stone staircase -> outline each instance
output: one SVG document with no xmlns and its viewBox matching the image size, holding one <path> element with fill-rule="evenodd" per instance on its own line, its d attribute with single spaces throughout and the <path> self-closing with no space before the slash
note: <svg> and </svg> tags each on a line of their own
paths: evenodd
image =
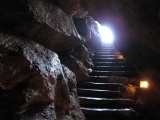
<svg viewBox="0 0 160 120">
<path fill-rule="evenodd" d="M 103 44 L 101 48 L 97 49 L 94 51 L 94 55 L 92 59 L 94 65 L 92 67 L 92 71 L 90 74 L 90 82 L 78 83 L 77 88 L 82 111 L 85 115 L 87 120 L 136 120 L 138 119 L 136 115 L 136 113 L 132 107 L 134 106 L 134 102 L 129 98 L 125 98 L 121 96 L 121 88 L 124 88 L 125 86 L 128 82 L 128 78 L 136 77 L 137 73 L 135 71 L 134 67 L 131 66 L 123 57 L 120 52 L 116 50 L 114 46 L 111 44 Z"/>
</svg>

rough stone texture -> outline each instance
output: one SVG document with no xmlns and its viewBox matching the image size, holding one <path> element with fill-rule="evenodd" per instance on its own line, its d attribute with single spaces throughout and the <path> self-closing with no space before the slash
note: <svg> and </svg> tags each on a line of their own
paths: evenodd
<svg viewBox="0 0 160 120">
<path fill-rule="evenodd" d="M 57 51 L 66 50 L 71 49 L 82 44 L 81 41 L 83 41 L 83 38 L 78 34 L 71 17 L 67 15 L 59 7 L 55 6 L 55 5 L 54 1 L 48 0 L 21 0 L 19 1 L 15 0 L 9 1 L 11 0 L 3 0 L 1 1 L 0 10 L 1 21 L 0 25 L 1 25 L 0 31 L 3 31 L 8 32 L 14 34 L 19 34 L 26 37 L 31 39 L 52 50 Z"/>
<path fill-rule="evenodd" d="M 60 58 L 62 63 L 67 66 L 70 68 L 68 69 L 71 69 L 75 74 L 78 82 L 82 81 L 86 81 L 89 80 L 88 70 L 90 67 L 92 63 L 89 57 L 89 53 L 86 47 L 85 46 L 82 46 L 78 47 L 72 50 L 73 51 L 68 51 L 60 53 L 58 53 L 58 54 Z"/>
<path fill-rule="evenodd" d="M 62 68 L 64 72 L 64 75 L 67 80 L 67 84 L 69 89 L 70 105 L 69 110 L 69 114 L 73 120 L 85 120 L 85 118 L 80 108 L 79 101 L 77 93 L 76 83 L 77 83 L 75 76 L 75 74 L 68 69 L 68 68 L 63 65 L 62 64 Z"/>
<path fill-rule="evenodd" d="M 90 48 L 90 47 L 94 49 L 95 47 L 99 47 L 101 45 L 101 41 L 100 36 L 98 30 L 98 25 L 97 27 L 98 22 L 96 21 L 91 17 L 86 17 L 88 18 L 74 18 L 73 20 L 79 34 L 84 37 L 87 42 L 89 45 L 88 49 L 89 47 Z M 90 53 L 92 51 L 89 49 Z"/>
<path fill-rule="evenodd" d="M 53 120 L 57 118 L 72 120 L 71 119 L 77 120 L 81 120 L 85 119 L 83 114 L 80 109 L 76 91 L 76 79 L 74 74 L 67 68 L 61 64 L 57 54 L 43 47 L 37 43 L 33 42 L 29 40 L 1 33 L 0 36 L 0 96 L 0 119 L 11 120 L 19 120 L 17 119 L 26 120 Z"/>
<path fill-rule="evenodd" d="M 88 15 L 88 13 L 85 9 L 84 6 L 85 4 L 84 3 L 85 1 L 82 2 L 82 0 L 64 0 L 66 1 L 62 0 L 55 0 L 58 6 L 62 8 L 67 14 L 75 17 L 80 17 L 80 18 L 84 17 Z"/>
<path fill-rule="evenodd" d="M 84 38 L 81 37 L 78 33 L 73 22 L 72 17 L 67 15 L 63 10 L 56 6 L 54 1 L 48 0 L 22 0 L 18 1 L 14 0 L 13 1 L 3 0 L 1 5 L 0 3 L 0 11 L 1 21 L 0 26 L 1 24 L 0 31 L 1 31 L 15 35 L 22 36 L 26 38 L 29 38 L 39 43 L 43 46 L 49 49 L 57 52 L 62 51 L 68 51 L 78 47 L 84 44 Z M 81 69 L 83 66 L 81 65 L 81 61 L 76 61 L 76 59 L 71 59 L 74 61 L 71 63 L 75 63 L 77 67 Z M 82 71 L 79 73 L 83 75 L 81 76 L 86 76 L 87 78 L 87 72 L 84 70 L 83 71 L 79 70 L 76 71 Z M 78 77 L 77 75 L 78 79 L 80 79 L 79 75 Z M 84 67 L 83 69 L 84 69 L 88 69 Z M 69 63 L 68 68 L 70 65 Z"/>
</svg>

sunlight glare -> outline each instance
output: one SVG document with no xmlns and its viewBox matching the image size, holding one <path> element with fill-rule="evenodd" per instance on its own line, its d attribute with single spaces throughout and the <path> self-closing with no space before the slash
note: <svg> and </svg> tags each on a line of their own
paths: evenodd
<svg viewBox="0 0 160 120">
<path fill-rule="evenodd" d="M 112 43 L 114 38 L 112 31 L 107 27 L 101 26 L 103 25 L 98 24 L 98 28 L 101 39 L 102 42 L 105 43 Z"/>
</svg>

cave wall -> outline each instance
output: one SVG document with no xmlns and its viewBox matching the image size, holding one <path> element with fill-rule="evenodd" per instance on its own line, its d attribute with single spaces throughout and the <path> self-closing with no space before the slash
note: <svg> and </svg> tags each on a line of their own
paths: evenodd
<svg viewBox="0 0 160 120">
<path fill-rule="evenodd" d="M 1 69 L 0 76 L 0 119 L 11 120 L 9 119 L 17 120 L 21 119 L 22 120 L 27 120 L 40 119 L 47 120 L 60 119 L 78 120 L 85 119 L 83 114 L 80 109 L 79 102 L 76 89 L 76 83 L 77 83 L 75 74 L 69 70 L 66 66 L 62 65 L 59 59 L 57 54 L 50 50 L 45 48 L 37 43 L 25 38 L 10 35 L 1 33 L 0 36 L 0 71 Z"/>
<path fill-rule="evenodd" d="M 25 37 L 37 42 L 45 47 L 58 53 L 65 51 L 68 51 L 68 58 L 72 59 L 72 58 L 69 51 L 74 51 L 75 48 L 77 48 L 82 45 L 86 43 L 83 37 L 79 35 L 73 22 L 72 16 L 67 14 L 67 12 L 65 12 L 60 8 L 57 6 L 57 2 L 56 1 L 48 0 L 47 1 L 41 0 L 37 1 L 31 0 L 19 0 L 21 1 L 12 0 L 14 1 L 4 0 L 0 6 L 1 10 L 0 9 L 1 21 L 1 26 L 0 31 L 11 34 Z M 77 76 L 81 76 L 78 74 L 80 74 L 87 77 L 84 79 L 88 79 L 88 73 L 86 72 L 89 67 L 84 64 L 86 63 L 81 63 L 77 66 L 81 69 L 77 71 L 74 69 L 77 65 L 77 64 L 76 60 L 79 58 L 74 57 L 76 58 L 73 60 L 75 64 L 71 64 L 68 66 L 76 75 Z M 77 77 L 77 80 L 79 81 L 82 79 L 79 77 Z M 61 58 L 62 58 L 65 59 L 66 55 L 64 55 L 64 58 L 61 54 Z M 88 49 L 86 52 L 89 53 Z M 81 16 L 85 15 L 85 11 L 83 15 Z M 90 61 L 89 59 L 86 61 Z M 66 64 L 65 61 L 64 64 Z"/>
<path fill-rule="evenodd" d="M 47 120 L 51 120 L 55 119 L 60 120 L 86 120 L 80 108 L 76 87 L 77 81 L 86 80 L 88 79 L 88 69 L 90 65 L 89 51 L 85 46 L 84 38 L 79 35 L 73 22 L 72 16 L 68 15 L 59 7 L 57 5 L 56 1 L 48 0 L 15 0 L 11 1 L 7 0 L 2 0 L 0 6 L 0 14 L 1 18 L 0 27 L 0 119 L 11 120 L 9 119 L 18 120 L 20 119 L 25 120 L 35 120 L 40 119 Z M 67 60 L 72 60 L 66 64 Z"/>
<path fill-rule="evenodd" d="M 16 0 L 11 1 L 7 1 L 5 0 L 1 5 L 1 20 L 2 24 L 1 31 L 9 32 L 15 34 L 19 34 L 26 37 L 30 38 L 48 48 L 55 51 L 61 51 L 65 49 L 71 49 L 77 46 L 81 45 L 81 41 L 83 41 L 83 39 L 77 32 L 72 20 L 72 17 L 63 12 L 59 7 L 55 6 L 54 1 L 46 0 L 48 1 L 40 0 L 36 1 L 32 0 L 21 0 L 17 2 Z"/>
</svg>

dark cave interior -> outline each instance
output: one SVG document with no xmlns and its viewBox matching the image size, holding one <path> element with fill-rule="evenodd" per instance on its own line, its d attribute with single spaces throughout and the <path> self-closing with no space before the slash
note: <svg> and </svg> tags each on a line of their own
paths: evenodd
<svg viewBox="0 0 160 120">
<path fill-rule="evenodd" d="M 13 119 L 14 120 L 36 120 L 38 119 L 51 120 L 55 119 L 60 120 L 85 120 L 85 117 L 79 107 L 79 102 L 77 97 L 76 86 L 77 82 L 81 82 L 89 80 L 89 74 L 90 68 L 93 64 L 91 59 L 93 55 L 93 49 L 101 45 L 100 38 L 96 36 L 97 32 L 95 21 L 97 21 L 102 25 L 109 25 L 113 30 L 115 35 L 114 46 L 122 53 L 124 57 L 133 64 L 139 74 L 136 79 L 147 78 L 151 83 L 151 89 L 142 93 L 140 96 L 140 101 L 139 112 L 145 116 L 147 120 L 154 118 L 155 120 L 159 120 L 160 106 L 160 51 L 160 0 L 98 0 L 100 1 L 92 0 L 36 0 L 38 1 L 30 0 L 1 0 L 0 7 L 0 90 L 0 119 L 5 120 Z"/>
</svg>

